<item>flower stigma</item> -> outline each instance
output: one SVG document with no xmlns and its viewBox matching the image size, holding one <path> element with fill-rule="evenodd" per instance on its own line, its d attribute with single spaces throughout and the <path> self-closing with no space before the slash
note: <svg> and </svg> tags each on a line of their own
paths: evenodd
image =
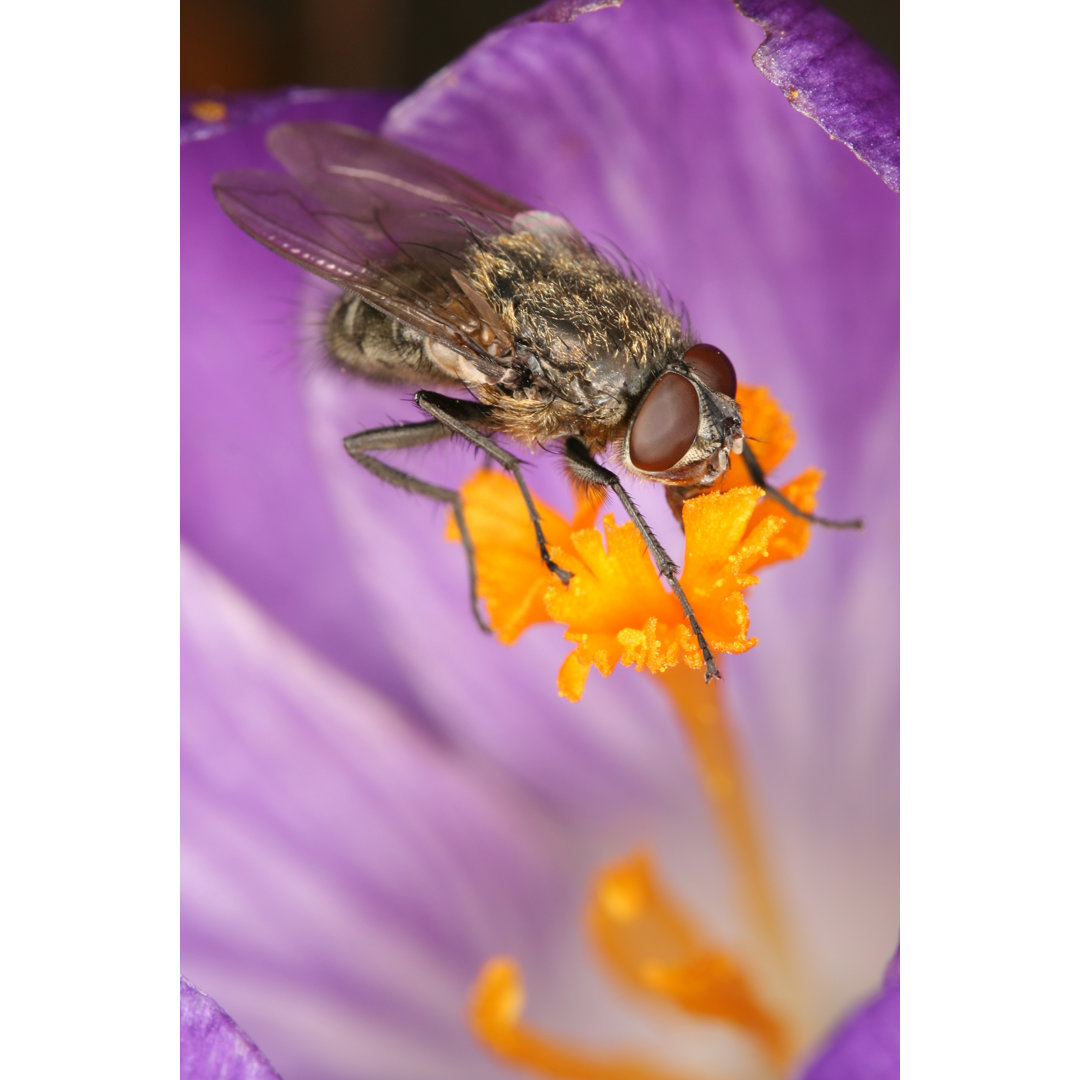
<svg viewBox="0 0 1080 1080">
<path fill-rule="evenodd" d="M 483 468 L 463 485 L 464 512 L 476 553 L 477 592 L 485 602 L 495 635 L 509 645 L 529 626 L 548 621 L 565 624 L 564 638 L 576 645 L 559 670 L 557 684 L 560 695 L 579 701 L 593 666 L 606 677 L 620 663 L 659 675 L 680 663 L 699 671 L 704 663 L 701 650 L 675 596 L 666 589 L 634 524 L 616 524 L 613 515 L 604 515 L 602 535 L 594 526 L 599 507 L 585 492 L 578 495 L 576 512 L 569 521 L 541 500 L 535 500 L 552 556 L 574 576 L 566 587 L 545 567 L 537 552 L 535 533 L 510 477 Z M 687 501 L 683 509 L 686 555 L 680 580 L 714 653 L 743 653 L 754 646 L 743 591 L 759 581 L 752 570 L 801 555 L 809 540 L 809 525 L 754 486 L 740 457 L 734 454 L 730 469 L 710 492 Z M 784 458 L 796 440 L 789 421 L 764 388 L 739 388 L 744 430 L 752 434 L 762 468 L 767 472 Z M 794 504 L 806 512 L 813 511 L 822 473 L 812 468 L 779 490 Z M 450 539 L 461 540 L 452 517 L 447 531 Z"/>
<path fill-rule="evenodd" d="M 535 623 L 557 622 L 574 647 L 557 674 L 559 694 L 578 701 L 592 667 L 609 676 L 618 663 L 655 674 L 673 706 L 692 754 L 733 877 L 742 932 L 737 945 L 709 935 L 662 880 L 648 851 L 636 850 L 606 867 L 593 878 L 585 913 L 585 930 L 603 967 L 616 982 L 642 1000 L 701 1023 L 722 1025 L 756 1051 L 753 1077 L 782 1077 L 815 1034 L 799 1018 L 806 1013 L 803 978 L 770 876 L 749 786 L 719 689 L 701 679 L 702 654 L 675 597 L 665 589 L 637 529 L 606 514 L 597 530 L 598 504 L 582 491 L 571 519 L 535 500 L 553 558 L 574 575 L 566 587 L 545 567 L 537 552 L 535 533 L 513 482 L 503 474 L 483 469 L 463 485 L 464 512 L 476 553 L 477 587 L 498 638 L 507 645 Z M 809 523 L 795 516 L 753 484 L 740 456 L 734 455 L 728 472 L 710 491 L 684 503 L 685 557 L 680 580 L 714 653 L 742 653 L 753 647 L 744 590 L 758 583 L 754 570 L 801 555 L 809 542 Z M 698 1080 L 634 1053 L 597 1051 L 573 1046 L 522 1022 L 526 991 L 515 960 L 499 956 L 486 963 L 473 986 L 469 1012 L 473 1033 L 497 1058 L 530 1073 L 567 1080 Z M 764 388 L 738 389 L 744 427 L 765 473 L 780 465 L 796 441 L 789 419 Z M 800 510 L 812 512 L 823 473 L 811 468 L 778 490 Z M 461 539 L 452 519 L 448 535 Z"/>
</svg>

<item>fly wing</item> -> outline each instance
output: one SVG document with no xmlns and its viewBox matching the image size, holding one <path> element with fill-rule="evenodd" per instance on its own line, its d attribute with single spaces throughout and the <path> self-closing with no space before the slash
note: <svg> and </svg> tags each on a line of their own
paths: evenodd
<svg viewBox="0 0 1080 1080">
<path fill-rule="evenodd" d="M 498 379 L 505 369 L 512 341 L 493 310 L 464 282 L 465 251 L 490 235 L 514 231 L 516 217 L 529 214 L 527 206 L 422 155 L 369 134 L 335 124 L 285 124 L 271 129 L 267 145 L 290 175 L 258 171 L 230 172 L 215 177 L 214 189 L 219 202 L 233 220 L 262 244 L 467 357 L 484 379 Z M 485 325 L 492 331 L 496 344 L 485 349 L 477 342 Z"/>
<path fill-rule="evenodd" d="M 367 189 L 369 200 L 403 210 L 429 211 L 438 207 L 466 213 L 481 220 L 490 215 L 508 222 L 530 207 L 422 154 L 359 129 L 333 123 L 279 124 L 268 133 L 267 147 L 289 173 L 328 203 L 351 201 L 358 184 Z"/>
</svg>

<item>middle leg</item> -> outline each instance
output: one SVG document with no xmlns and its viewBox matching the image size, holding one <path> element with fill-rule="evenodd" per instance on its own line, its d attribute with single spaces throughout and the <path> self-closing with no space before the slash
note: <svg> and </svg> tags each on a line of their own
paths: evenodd
<svg viewBox="0 0 1080 1080">
<path fill-rule="evenodd" d="M 428 482 L 394 467 L 371 455 L 370 451 L 399 449 L 428 444 L 451 436 L 453 432 L 438 420 L 395 425 L 362 431 L 344 439 L 345 449 L 355 461 L 377 477 L 401 489 L 423 495 L 449 505 L 454 515 L 461 537 L 467 560 L 471 606 L 476 622 L 485 633 L 491 633 L 491 628 L 481 611 L 478 594 L 475 550 L 465 517 L 461 496 L 458 491 Z"/>
<path fill-rule="evenodd" d="M 524 499 L 535 534 L 541 557 L 545 565 L 565 586 L 574 575 L 554 562 L 550 555 L 538 512 L 521 470 L 522 462 L 483 432 L 484 420 L 491 415 L 486 406 L 425 390 L 416 392 L 415 401 L 418 406 L 453 432 L 478 447 L 506 469 L 515 480 Z"/>
</svg>

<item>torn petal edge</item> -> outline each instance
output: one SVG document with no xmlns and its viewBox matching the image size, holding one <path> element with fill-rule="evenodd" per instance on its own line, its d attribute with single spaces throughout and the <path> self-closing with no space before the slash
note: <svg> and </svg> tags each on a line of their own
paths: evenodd
<svg viewBox="0 0 1080 1080">
<path fill-rule="evenodd" d="M 900 132 L 899 127 L 899 71 L 835 15 L 810 0 L 732 0 L 739 12 L 765 29 L 766 38 L 753 55 L 754 64 L 766 78 L 781 89 L 794 108 L 819 124 L 830 136 L 845 144 L 894 191 L 899 191 Z"/>
</svg>

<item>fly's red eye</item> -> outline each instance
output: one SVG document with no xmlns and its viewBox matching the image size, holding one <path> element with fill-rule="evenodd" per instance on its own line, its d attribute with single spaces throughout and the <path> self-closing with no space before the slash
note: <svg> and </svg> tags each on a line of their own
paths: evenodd
<svg viewBox="0 0 1080 1080">
<path fill-rule="evenodd" d="M 697 391 L 689 380 L 677 373 L 669 372 L 660 377 L 646 396 L 634 419 L 629 436 L 629 454 L 632 465 L 644 472 L 661 472 L 674 466 L 693 445 L 698 432 L 700 413 Z"/>
<path fill-rule="evenodd" d="M 687 350 L 684 355 L 683 360 L 705 384 L 713 391 L 735 399 L 737 384 L 735 370 L 731 361 L 719 348 L 705 344 L 698 344 Z"/>
</svg>

